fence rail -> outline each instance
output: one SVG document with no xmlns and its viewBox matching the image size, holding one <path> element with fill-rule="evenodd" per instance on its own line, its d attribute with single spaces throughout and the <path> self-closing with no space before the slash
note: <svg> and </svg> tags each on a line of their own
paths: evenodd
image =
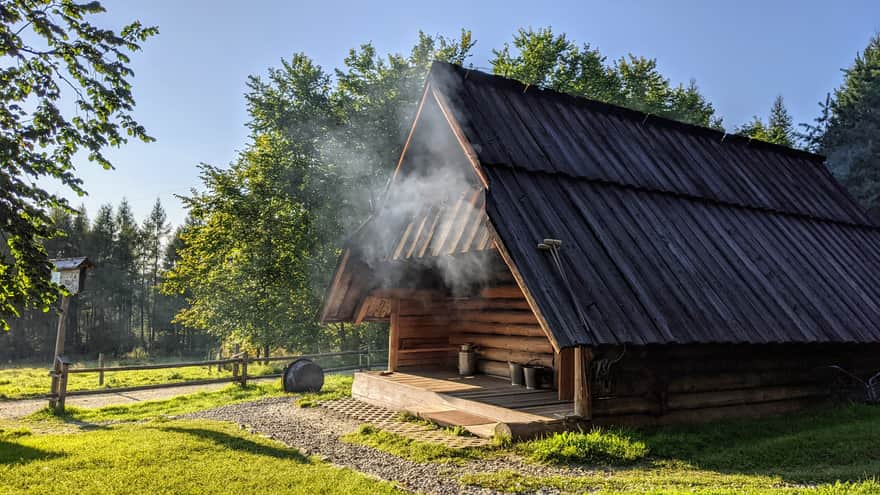
<svg viewBox="0 0 880 495">
<path fill-rule="evenodd" d="M 252 357 L 246 352 L 239 352 L 227 358 L 192 362 L 151 364 L 108 367 L 103 366 L 103 355 L 99 356 L 99 366 L 90 368 L 71 368 L 69 361 L 62 357 L 57 357 L 49 374 L 52 378 L 51 390 L 47 396 L 49 400 L 49 406 L 57 411 L 64 411 L 66 397 L 166 388 L 182 386 L 234 382 L 246 387 L 248 379 L 279 378 L 283 373 L 253 375 L 248 373 L 248 365 L 252 363 L 265 363 L 283 361 L 290 361 L 301 358 L 316 359 L 349 356 L 358 356 L 358 364 L 338 366 L 324 369 L 327 373 L 370 369 L 383 363 L 371 360 L 375 352 L 367 348 L 359 350 L 284 356 Z M 75 374 L 97 373 L 99 377 L 99 385 L 103 385 L 104 373 L 114 372 L 182 368 L 188 367 L 219 366 L 232 365 L 232 377 L 192 380 L 155 384 L 87 390 L 67 391 L 68 375 Z"/>
</svg>

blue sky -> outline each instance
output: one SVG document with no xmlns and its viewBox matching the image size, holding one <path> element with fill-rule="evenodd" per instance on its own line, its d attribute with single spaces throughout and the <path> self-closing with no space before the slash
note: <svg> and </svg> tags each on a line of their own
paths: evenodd
<svg viewBox="0 0 880 495">
<path fill-rule="evenodd" d="M 104 22 L 117 27 L 134 18 L 159 27 L 161 32 L 133 58 L 136 115 L 158 141 L 150 144 L 134 143 L 108 153 L 117 168 L 109 173 L 83 160 L 77 168 L 90 194 L 84 198 L 71 197 L 75 204 L 84 203 L 92 216 L 101 203 L 115 203 L 127 196 L 139 221 L 159 196 L 175 225 L 181 223 L 186 213 L 173 195 L 200 186 L 196 166 L 200 161 L 225 166 L 247 142 L 244 96 L 247 75 L 260 74 L 296 52 L 305 52 L 328 70 L 340 65 L 349 48 L 371 40 L 381 53 L 408 51 L 415 41 L 417 30 L 456 37 L 462 27 L 472 30 L 477 41 L 471 64 L 487 68 L 492 48 L 499 47 L 520 27 L 550 26 L 579 43 L 588 42 L 612 59 L 630 53 L 656 58 L 662 72 L 676 83 L 694 78 L 730 130 L 756 114 L 765 115 L 777 93 L 783 95 L 796 123 L 811 121 L 818 113 L 818 102 L 841 81 L 841 68 L 848 66 L 873 33 L 880 31 L 880 2 L 874 1 L 653 1 L 484 2 L 449 0 L 432 3 L 408 1 L 375 2 L 326 0 L 310 2 L 152 0 L 148 2 L 105 0 Z"/>
</svg>

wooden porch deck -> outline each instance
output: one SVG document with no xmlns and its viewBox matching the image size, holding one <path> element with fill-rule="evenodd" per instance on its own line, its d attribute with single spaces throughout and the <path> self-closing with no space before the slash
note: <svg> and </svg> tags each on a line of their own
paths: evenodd
<svg viewBox="0 0 880 495">
<path fill-rule="evenodd" d="M 478 436 L 491 437 L 499 424 L 510 425 L 530 425 L 529 429 L 541 430 L 546 424 L 546 431 L 557 431 L 563 419 L 571 415 L 573 410 L 572 402 L 558 400 L 556 391 L 547 389 L 529 390 L 522 386 L 512 386 L 507 379 L 484 375 L 462 377 L 450 370 L 408 370 L 404 372 L 385 373 L 376 371 L 356 373 L 352 391 L 353 397 L 371 404 L 400 411 L 404 411 L 450 426 L 462 426 Z"/>
</svg>

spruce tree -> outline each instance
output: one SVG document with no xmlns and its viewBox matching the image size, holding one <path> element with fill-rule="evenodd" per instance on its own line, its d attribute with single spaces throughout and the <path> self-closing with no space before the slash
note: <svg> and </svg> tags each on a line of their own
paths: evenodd
<svg viewBox="0 0 880 495">
<path fill-rule="evenodd" d="M 880 35 L 874 35 L 862 53 L 857 55 L 852 65 L 844 71 L 844 81 L 834 92 L 828 104 L 827 128 L 819 140 L 820 145 L 818 151 L 826 155 L 829 168 L 864 207 L 876 213 L 880 208 Z M 820 129 L 824 122 L 817 122 Z"/>
</svg>

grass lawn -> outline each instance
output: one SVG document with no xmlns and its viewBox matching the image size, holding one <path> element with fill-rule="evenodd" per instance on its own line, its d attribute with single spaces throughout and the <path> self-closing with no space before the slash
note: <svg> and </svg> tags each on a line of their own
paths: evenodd
<svg viewBox="0 0 880 495">
<path fill-rule="evenodd" d="M 183 382 L 194 380 L 225 378 L 232 377 L 231 371 L 217 371 L 216 367 L 187 367 L 189 368 L 110 372 L 105 373 L 104 386 L 98 386 L 98 373 L 71 374 L 68 381 L 68 391 L 82 390 L 106 389 L 164 383 Z M 17 367 L 0 369 L 0 399 L 16 399 L 48 394 L 50 386 L 50 380 L 48 367 Z M 248 376 L 256 376 L 281 373 L 283 364 L 267 365 L 253 363 L 248 366 Z M 91 367 L 98 366 L 96 362 L 77 363 L 77 367 Z M 112 363 L 114 367 L 120 363 Z"/>
<path fill-rule="evenodd" d="M 744 420 L 637 431 L 607 430 L 552 436 L 545 439 L 513 445 L 511 449 L 536 462 L 551 464 L 579 464 L 594 469 L 590 475 L 574 477 L 533 477 L 510 471 L 465 476 L 462 481 L 466 484 L 518 493 L 527 493 L 546 487 L 570 493 L 595 492 L 600 493 L 789 494 L 880 494 L 880 407 L 860 405 L 819 409 L 781 417 L 758 420 Z"/>
<path fill-rule="evenodd" d="M 251 384 L 244 388 L 236 384 L 232 384 L 218 391 L 202 392 L 183 395 L 168 399 L 142 402 L 98 408 L 83 408 L 67 407 L 63 415 L 57 416 L 46 408 L 26 418 L 29 421 L 43 421 L 54 422 L 73 421 L 83 423 L 91 423 L 133 421 L 180 415 L 213 408 L 224 405 L 257 400 L 263 398 L 289 395 L 282 390 L 279 382 L 269 384 Z M 321 392 L 309 394 L 296 394 L 297 400 L 311 403 L 350 395 L 352 377 L 344 375 L 330 375 L 325 378 L 325 384 Z"/>
<path fill-rule="evenodd" d="M 207 421 L 167 421 L 156 420 L 146 423 L 120 424 L 73 434 L 34 434 L 24 430 L 0 432 L 0 494 L 157 494 L 258 493 L 266 495 L 288 493 L 319 494 L 385 494 L 400 493 L 390 484 L 376 481 L 356 472 L 339 468 L 305 457 L 295 450 L 273 441 L 247 433 L 232 424 Z"/>
</svg>

